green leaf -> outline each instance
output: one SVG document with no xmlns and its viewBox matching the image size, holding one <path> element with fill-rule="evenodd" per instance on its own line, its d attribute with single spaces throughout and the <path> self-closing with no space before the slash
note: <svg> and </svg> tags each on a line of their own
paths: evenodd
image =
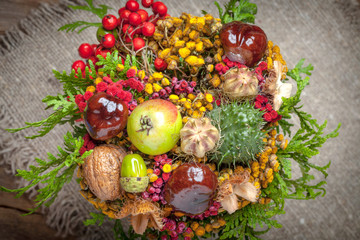
<svg viewBox="0 0 360 240">
<path fill-rule="evenodd" d="M 255 16 L 257 12 L 257 8 L 256 4 L 252 3 L 251 3 L 247 0 L 231 0 L 226 4 L 224 4 L 225 10 L 224 10 L 220 7 L 219 3 L 215 1 L 214 3 L 217 7 L 219 12 L 219 16 L 221 20 L 222 23 L 224 24 L 235 21 L 239 21 L 253 23 L 255 22 Z"/>
<path fill-rule="evenodd" d="M 96 225 L 100 226 L 102 225 L 105 218 L 105 215 L 102 213 L 98 213 L 90 212 L 90 216 L 92 217 L 91 219 L 87 219 L 83 222 L 85 226 L 93 225 L 98 224 Z"/>
<path fill-rule="evenodd" d="M 0 191 L 11 192 L 17 193 L 17 198 L 24 194 L 28 190 L 36 186 L 41 183 L 46 185 L 42 188 L 37 189 L 38 193 L 35 200 L 36 204 L 35 208 L 31 209 L 27 215 L 33 213 L 42 205 L 49 206 L 53 203 L 62 187 L 72 179 L 74 172 L 78 164 L 82 164 L 84 159 L 92 153 L 92 150 L 85 152 L 81 157 L 79 151 L 84 142 L 82 137 L 76 138 L 73 137 L 70 132 L 68 132 L 64 137 L 64 143 L 65 147 L 63 148 L 58 147 L 59 152 L 56 157 L 48 152 L 48 161 L 42 160 L 37 158 L 36 161 L 38 166 L 31 165 L 29 171 L 23 170 L 18 170 L 17 176 L 19 176 L 30 182 L 27 186 L 17 189 L 10 189 L 0 186 Z"/>
<path fill-rule="evenodd" d="M 99 7 L 95 7 L 92 2 L 94 2 L 91 0 L 86 0 L 84 1 L 88 4 L 84 6 L 78 6 L 70 5 L 69 8 L 76 10 L 81 10 L 90 12 L 94 14 L 100 18 L 102 21 L 102 19 L 107 13 L 108 9 L 112 9 L 112 8 L 106 5 L 99 5 Z M 79 28 L 81 28 L 76 32 L 79 33 L 88 28 L 93 26 L 94 27 L 101 27 L 103 23 L 99 22 L 93 22 L 79 21 L 75 21 L 77 22 L 70 23 L 63 26 L 58 29 L 58 31 L 64 31 L 68 32 L 70 31 L 72 32 Z"/>
</svg>

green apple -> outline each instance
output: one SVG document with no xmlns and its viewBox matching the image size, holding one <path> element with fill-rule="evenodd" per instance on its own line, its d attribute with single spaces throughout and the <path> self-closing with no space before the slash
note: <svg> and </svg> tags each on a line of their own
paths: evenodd
<svg viewBox="0 0 360 240">
<path fill-rule="evenodd" d="M 131 141 L 140 152 L 151 155 L 158 155 L 163 154 L 171 150 L 175 146 L 179 139 L 182 126 L 182 118 L 180 113 L 175 105 L 168 101 L 160 99 L 154 99 L 143 102 L 135 108 L 128 119 L 127 128 L 128 135 Z"/>
</svg>

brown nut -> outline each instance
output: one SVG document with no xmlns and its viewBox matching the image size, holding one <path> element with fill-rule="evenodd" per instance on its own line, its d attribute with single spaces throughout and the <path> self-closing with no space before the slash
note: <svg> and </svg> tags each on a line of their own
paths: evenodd
<svg viewBox="0 0 360 240">
<path fill-rule="evenodd" d="M 120 185 L 121 166 L 122 160 L 127 153 L 124 148 L 118 146 L 112 145 L 102 145 L 94 148 L 93 153 L 84 160 L 83 169 L 83 175 L 90 189 L 99 199 L 104 200 L 114 200 L 120 197 L 123 190 Z"/>
</svg>

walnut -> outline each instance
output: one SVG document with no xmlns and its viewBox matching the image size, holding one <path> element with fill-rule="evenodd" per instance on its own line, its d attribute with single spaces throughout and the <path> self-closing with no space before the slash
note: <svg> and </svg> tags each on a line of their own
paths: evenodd
<svg viewBox="0 0 360 240">
<path fill-rule="evenodd" d="M 120 181 L 121 169 L 122 160 L 127 153 L 124 148 L 114 145 L 102 145 L 94 148 L 93 153 L 84 160 L 83 169 L 83 174 L 86 181 L 90 189 L 99 199 L 104 200 L 114 200 L 120 197 L 123 190 L 120 185 Z"/>
</svg>

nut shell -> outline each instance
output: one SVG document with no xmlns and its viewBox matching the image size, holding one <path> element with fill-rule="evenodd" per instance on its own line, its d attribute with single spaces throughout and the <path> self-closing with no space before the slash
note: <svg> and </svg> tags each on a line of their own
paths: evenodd
<svg viewBox="0 0 360 240">
<path fill-rule="evenodd" d="M 120 178 L 120 182 L 122 187 L 126 192 L 133 193 L 137 193 L 144 192 L 146 189 L 149 183 L 149 177 L 145 176 L 146 177 L 122 177 Z"/>
<path fill-rule="evenodd" d="M 83 166 L 83 175 L 86 181 L 89 188 L 99 199 L 104 200 L 114 200 L 120 197 L 123 190 L 120 185 L 120 180 L 121 166 L 122 160 L 127 153 L 124 148 L 113 145 L 103 145 L 95 147 L 92 154 L 85 158 Z"/>
</svg>

